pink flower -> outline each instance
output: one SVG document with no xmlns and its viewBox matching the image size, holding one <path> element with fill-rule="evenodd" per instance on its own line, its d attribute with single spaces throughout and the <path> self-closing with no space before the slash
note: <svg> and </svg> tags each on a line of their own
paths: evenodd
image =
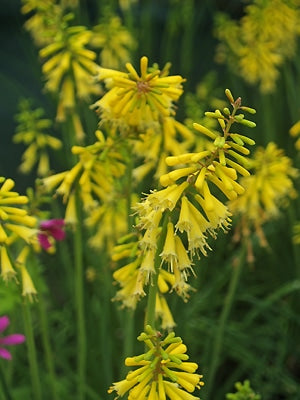
<svg viewBox="0 0 300 400">
<path fill-rule="evenodd" d="M 0 357 L 10 360 L 12 358 L 10 352 L 4 348 L 3 349 L 2 345 L 14 345 L 23 343 L 25 340 L 25 336 L 21 334 L 12 334 L 5 337 L 0 337 Z M 7 316 L 4 316 L 0 317 L 0 333 L 4 331 L 8 326 L 10 322 L 8 317 Z"/>
<path fill-rule="evenodd" d="M 49 238 L 52 238 L 58 241 L 64 240 L 65 238 L 65 233 L 64 229 L 65 223 L 63 219 L 50 219 L 48 220 L 42 221 L 40 224 L 40 231 L 38 234 L 38 238 L 39 242 L 43 249 L 48 250 L 52 245 L 51 240 L 50 242 Z"/>
</svg>

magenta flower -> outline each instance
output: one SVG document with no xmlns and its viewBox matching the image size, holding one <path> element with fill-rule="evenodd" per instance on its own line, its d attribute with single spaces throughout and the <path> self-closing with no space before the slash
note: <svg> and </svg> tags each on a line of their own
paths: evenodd
<svg viewBox="0 0 300 400">
<path fill-rule="evenodd" d="M 60 241 L 65 239 L 65 233 L 64 229 L 65 223 L 63 219 L 49 219 L 51 220 L 46 220 L 41 222 L 39 227 L 40 231 L 38 234 L 38 238 L 39 242 L 43 249 L 48 250 L 51 246 L 52 248 L 51 238 L 56 239 L 54 240 Z"/>
<path fill-rule="evenodd" d="M 1 346 L 4 345 L 14 345 L 23 343 L 25 340 L 25 336 L 21 334 L 12 334 L 5 337 L 0 337 L 0 357 L 10 360 L 12 358 L 10 352 L 6 349 Z M 4 331 L 8 326 L 10 322 L 8 317 L 7 316 L 4 316 L 0 317 L 0 333 Z"/>
</svg>

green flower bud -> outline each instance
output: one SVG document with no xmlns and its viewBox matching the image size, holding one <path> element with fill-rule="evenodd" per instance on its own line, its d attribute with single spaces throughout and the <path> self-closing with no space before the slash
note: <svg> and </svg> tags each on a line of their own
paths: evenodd
<svg viewBox="0 0 300 400">
<path fill-rule="evenodd" d="M 225 89 L 225 95 L 226 95 L 228 99 L 231 104 L 234 103 L 234 99 L 232 94 L 230 90 L 229 89 Z"/>
</svg>

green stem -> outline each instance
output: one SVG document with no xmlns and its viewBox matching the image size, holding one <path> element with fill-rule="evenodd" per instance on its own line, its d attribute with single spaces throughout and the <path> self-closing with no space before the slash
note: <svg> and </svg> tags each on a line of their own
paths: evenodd
<svg viewBox="0 0 300 400">
<path fill-rule="evenodd" d="M 4 400 L 13 400 L 13 398 L 9 390 L 5 377 L 4 373 L 0 364 L 0 379 L 3 390 L 4 398 Z"/>
<path fill-rule="evenodd" d="M 161 262 L 161 258 L 160 255 L 162 251 L 165 239 L 167 227 L 168 219 L 167 214 L 164 219 L 164 220 L 160 237 L 158 241 L 157 250 L 155 255 L 155 259 L 154 263 L 155 267 L 155 273 L 153 277 L 152 275 L 152 280 L 149 287 L 148 300 L 146 311 L 145 325 L 150 325 L 155 330 L 155 318 L 156 298 L 158 291 L 158 279 Z"/>
<path fill-rule="evenodd" d="M 86 367 L 86 335 L 85 326 L 84 303 L 84 288 L 83 281 L 84 283 L 83 268 L 83 255 L 81 221 L 81 213 L 79 209 L 79 200 L 77 195 L 77 212 L 78 222 L 74 234 L 74 244 L 75 278 L 75 301 L 77 316 L 77 362 L 78 384 L 78 400 L 84 400 L 85 394 Z"/>
<path fill-rule="evenodd" d="M 245 251 L 244 247 L 238 263 L 238 265 L 232 267 L 232 272 L 226 297 L 224 303 L 222 311 L 220 317 L 217 331 L 214 339 L 211 360 L 209 370 L 209 374 L 207 386 L 207 397 L 209 399 L 212 388 L 217 369 L 222 348 L 225 327 L 233 304 L 238 283 L 244 260 Z"/>
<path fill-rule="evenodd" d="M 132 225 L 133 221 L 132 212 L 132 203 L 131 205 L 132 199 L 132 190 L 133 182 L 132 184 L 133 164 L 132 151 L 128 147 L 127 155 L 128 159 L 127 164 L 126 175 L 126 193 L 127 213 L 127 229 L 128 233 L 132 231 Z"/>
<path fill-rule="evenodd" d="M 132 232 L 133 223 L 131 197 L 132 199 L 132 179 L 133 165 L 132 152 L 128 145 L 127 154 L 127 159 L 126 180 L 126 197 L 127 219 L 127 229 L 128 233 Z M 124 340 L 124 359 L 132 353 L 133 349 L 134 329 L 134 312 L 135 311 L 131 310 L 126 311 L 124 333 L 125 333 Z"/>
<path fill-rule="evenodd" d="M 30 307 L 30 305 L 27 300 L 23 305 L 23 309 L 24 327 L 25 331 L 29 363 L 33 396 L 33 400 L 42 400 L 42 395 L 41 386 L 39 372 L 39 368 L 37 360 L 37 354 L 34 337 L 33 328 L 32 317 Z"/>
<path fill-rule="evenodd" d="M 152 278 L 152 281 L 149 288 L 148 299 L 147 307 L 146 312 L 146 325 L 150 325 L 154 330 L 155 328 L 155 316 L 156 298 L 158 290 L 158 279 L 160 264 L 160 258 L 159 256 L 160 252 L 158 251 L 156 252 L 155 261 L 155 274 Z"/>
<path fill-rule="evenodd" d="M 74 278 L 73 263 L 70 253 L 70 249 L 67 240 L 61 241 L 56 243 L 58 259 L 61 260 L 61 264 L 64 268 L 66 285 L 68 286 L 69 293 L 73 296 L 73 288 L 74 284 L 73 282 Z M 62 211 L 58 205 L 57 201 L 52 201 L 51 204 L 52 212 L 54 217 L 63 219 Z"/>
<path fill-rule="evenodd" d="M 53 353 L 51 347 L 49 333 L 49 326 L 47 317 L 47 313 L 43 296 L 42 292 L 39 298 L 38 306 L 39 308 L 40 322 L 42 341 L 44 349 L 45 355 L 45 360 L 49 375 L 50 379 L 50 385 L 51 383 L 50 389 L 52 393 L 52 400 L 58 400 L 58 395 L 56 391 L 56 377 L 54 364 L 53 357 Z"/>
</svg>

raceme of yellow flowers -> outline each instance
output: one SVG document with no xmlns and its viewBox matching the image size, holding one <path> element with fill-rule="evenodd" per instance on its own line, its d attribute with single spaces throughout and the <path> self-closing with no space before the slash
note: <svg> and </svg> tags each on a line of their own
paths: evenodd
<svg viewBox="0 0 300 400">
<path fill-rule="evenodd" d="M 12 190 L 15 184 L 13 180 L 2 177 L 0 179 L 1 186 L 0 191 L 0 257 L 1 277 L 6 283 L 13 279 L 18 283 L 18 276 L 20 276 L 22 284 L 22 295 L 27 296 L 31 300 L 37 293 L 30 276 L 26 267 L 26 261 L 30 251 L 30 247 L 38 247 L 37 234 L 38 234 L 37 223 L 37 219 L 29 215 L 27 211 L 24 207 L 28 202 L 27 196 L 20 195 L 16 192 Z"/>
<path fill-rule="evenodd" d="M 251 240 L 252 233 L 256 233 L 261 246 L 267 246 L 267 242 L 262 227 L 263 224 L 277 217 L 280 213 L 280 208 L 284 207 L 288 205 L 288 199 L 296 198 L 297 194 L 294 188 L 293 181 L 298 175 L 298 170 L 292 166 L 292 160 L 284 154 L 283 150 L 279 149 L 275 143 L 271 142 L 264 148 L 260 146 L 255 152 L 251 160 L 250 175 L 241 178 L 240 183 L 245 189 L 244 195 L 232 200 L 228 204 L 229 210 L 238 220 L 234 237 L 235 240 L 245 240 L 248 252 L 247 259 L 250 263 L 254 261 L 254 257 Z"/>
<path fill-rule="evenodd" d="M 122 130 L 128 130 L 128 127 L 135 127 L 139 130 L 158 125 L 161 117 L 167 117 L 175 114 L 174 107 L 174 102 L 177 101 L 183 92 L 182 83 L 186 80 L 179 76 L 167 76 L 168 69 L 160 71 L 158 67 L 149 69 L 147 57 L 143 56 L 140 61 L 140 76 L 131 63 L 125 63 L 128 73 L 105 68 L 98 68 L 98 80 L 105 82 L 109 89 L 107 93 L 93 105 L 99 110 L 100 118 L 104 121 L 112 121 Z"/>
<path fill-rule="evenodd" d="M 75 15 L 68 9 L 75 6 L 70 1 L 66 1 L 58 3 L 54 0 L 42 0 L 38 2 L 31 0 L 23 0 L 22 12 L 26 14 L 33 13 L 24 25 L 31 33 L 37 45 L 41 48 L 39 54 L 44 63 L 42 69 L 45 79 L 45 89 L 54 94 L 58 100 L 56 120 L 60 122 L 65 121 L 68 116 L 72 122 L 75 131 L 77 144 L 83 141 L 85 133 L 78 112 L 78 106 L 82 101 L 86 102 L 92 96 L 101 94 L 101 89 L 94 79 L 98 66 L 95 62 L 98 54 L 88 47 L 100 47 L 102 50 L 100 58 L 102 63 L 108 67 L 120 66 L 115 64 L 126 58 L 129 54 L 127 48 L 133 48 L 134 42 L 129 32 L 121 26 L 120 21 L 117 17 L 111 18 L 110 22 L 106 28 L 102 24 L 96 25 L 94 31 L 89 30 L 84 26 L 71 25 Z"/>
<path fill-rule="evenodd" d="M 150 171 L 155 170 L 155 178 L 166 172 L 165 157 L 169 155 L 178 155 L 188 150 L 193 144 L 195 139 L 193 133 L 183 124 L 174 119 L 176 110 L 175 103 L 183 92 L 182 83 L 186 80 L 178 75 L 169 75 L 170 64 L 166 64 L 161 71 L 157 65 L 149 66 L 148 58 L 144 56 L 140 59 L 140 76 L 131 63 L 126 63 L 127 73 L 105 68 L 99 68 L 98 80 L 104 82 L 108 92 L 93 105 L 99 114 L 101 126 L 107 127 L 111 132 L 115 131 L 132 139 L 132 146 L 135 154 L 143 160 L 134 170 L 133 175 L 137 181 L 141 181 Z"/>
<path fill-rule="evenodd" d="M 93 34 L 90 41 L 90 45 L 94 48 L 100 48 L 100 62 L 103 67 L 117 69 L 121 67 L 126 62 L 131 59 L 130 54 L 136 46 L 136 42 L 135 40 L 124 26 L 122 26 L 121 20 L 118 16 L 115 15 L 111 16 L 106 16 L 103 18 L 103 22 L 93 27 Z"/>
<path fill-rule="evenodd" d="M 107 392 L 111 393 L 114 391 L 121 397 L 128 392 L 128 400 L 140 399 L 151 400 L 165 400 L 168 398 L 171 400 L 199 400 L 199 398 L 191 394 L 196 388 L 199 389 L 205 384 L 201 381 L 202 375 L 196 373 L 198 366 L 196 363 L 188 361 L 189 357 L 186 353 L 187 348 L 183 343 L 181 337 L 176 337 L 174 332 L 170 332 L 164 339 L 160 332 L 154 330 L 151 326 L 147 325 L 144 332 L 139 335 L 137 339 L 145 344 L 147 349 L 145 353 L 132 357 L 127 357 L 124 364 L 129 367 L 136 367 L 136 369 L 129 371 L 125 379 L 114 383 Z"/>
<path fill-rule="evenodd" d="M 300 21 L 299 2 L 296 0 L 289 1 L 281 0 L 255 0 L 245 7 L 245 14 L 240 21 L 234 21 L 224 14 L 219 14 L 216 20 L 216 34 L 220 42 L 217 51 L 217 60 L 228 64 L 230 68 L 251 84 L 259 84 L 261 91 L 265 93 L 274 91 L 276 82 L 279 75 L 279 69 L 283 64 L 285 60 L 295 54 L 297 39 L 300 34 Z"/>
<path fill-rule="evenodd" d="M 212 141 L 213 149 L 167 157 L 165 161 L 173 170 L 160 177 L 160 182 L 164 189 L 154 190 L 134 206 L 137 216 L 137 229 L 143 232 L 137 243 L 133 240 L 121 242 L 115 249 L 112 260 L 130 259 L 129 264 L 114 272 L 114 277 L 121 287 L 115 299 L 123 301 L 124 306 L 135 307 L 136 301 L 145 295 L 144 286 L 152 283 L 156 278 L 159 290 L 156 297 L 160 300 L 169 287 L 184 299 L 188 299 L 191 288 L 187 283 L 188 276 L 194 274 L 193 263 L 194 257 L 199 258 L 200 254 L 207 255 L 207 251 L 211 249 L 208 240 L 208 235 L 215 238 L 219 229 L 227 230 L 230 226 L 231 214 L 225 203 L 225 199 L 234 200 L 246 190 L 237 181 L 238 173 L 244 176 L 249 176 L 248 170 L 250 163 L 247 156 L 250 152 L 244 144 L 253 145 L 254 141 L 246 136 L 232 132 L 232 126 L 239 123 L 253 128 L 256 124 L 246 119 L 241 112 L 255 113 L 254 109 L 242 106 L 240 98 L 235 99 L 227 88 L 226 94 L 232 108 L 231 112 L 226 106 L 222 111 L 207 112 L 206 115 L 218 121 L 221 132 L 213 131 L 195 122 L 194 128 Z M 175 324 L 169 317 L 169 325 Z M 215 189 L 219 189 L 219 194 L 215 194 Z"/>
<path fill-rule="evenodd" d="M 33 167 L 37 164 L 37 175 L 42 177 L 49 174 L 50 164 L 48 152 L 48 148 L 55 150 L 62 148 L 62 141 L 44 132 L 52 126 L 52 121 L 49 119 L 42 118 L 44 112 L 42 108 L 38 108 L 34 110 L 31 110 L 30 102 L 24 99 L 20 103 L 19 112 L 16 117 L 18 124 L 13 140 L 16 143 L 23 143 L 28 146 L 22 156 L 22 162 L 19 169 L 22 173 L 26 174 L 32 171 Z"/>
</svg>

